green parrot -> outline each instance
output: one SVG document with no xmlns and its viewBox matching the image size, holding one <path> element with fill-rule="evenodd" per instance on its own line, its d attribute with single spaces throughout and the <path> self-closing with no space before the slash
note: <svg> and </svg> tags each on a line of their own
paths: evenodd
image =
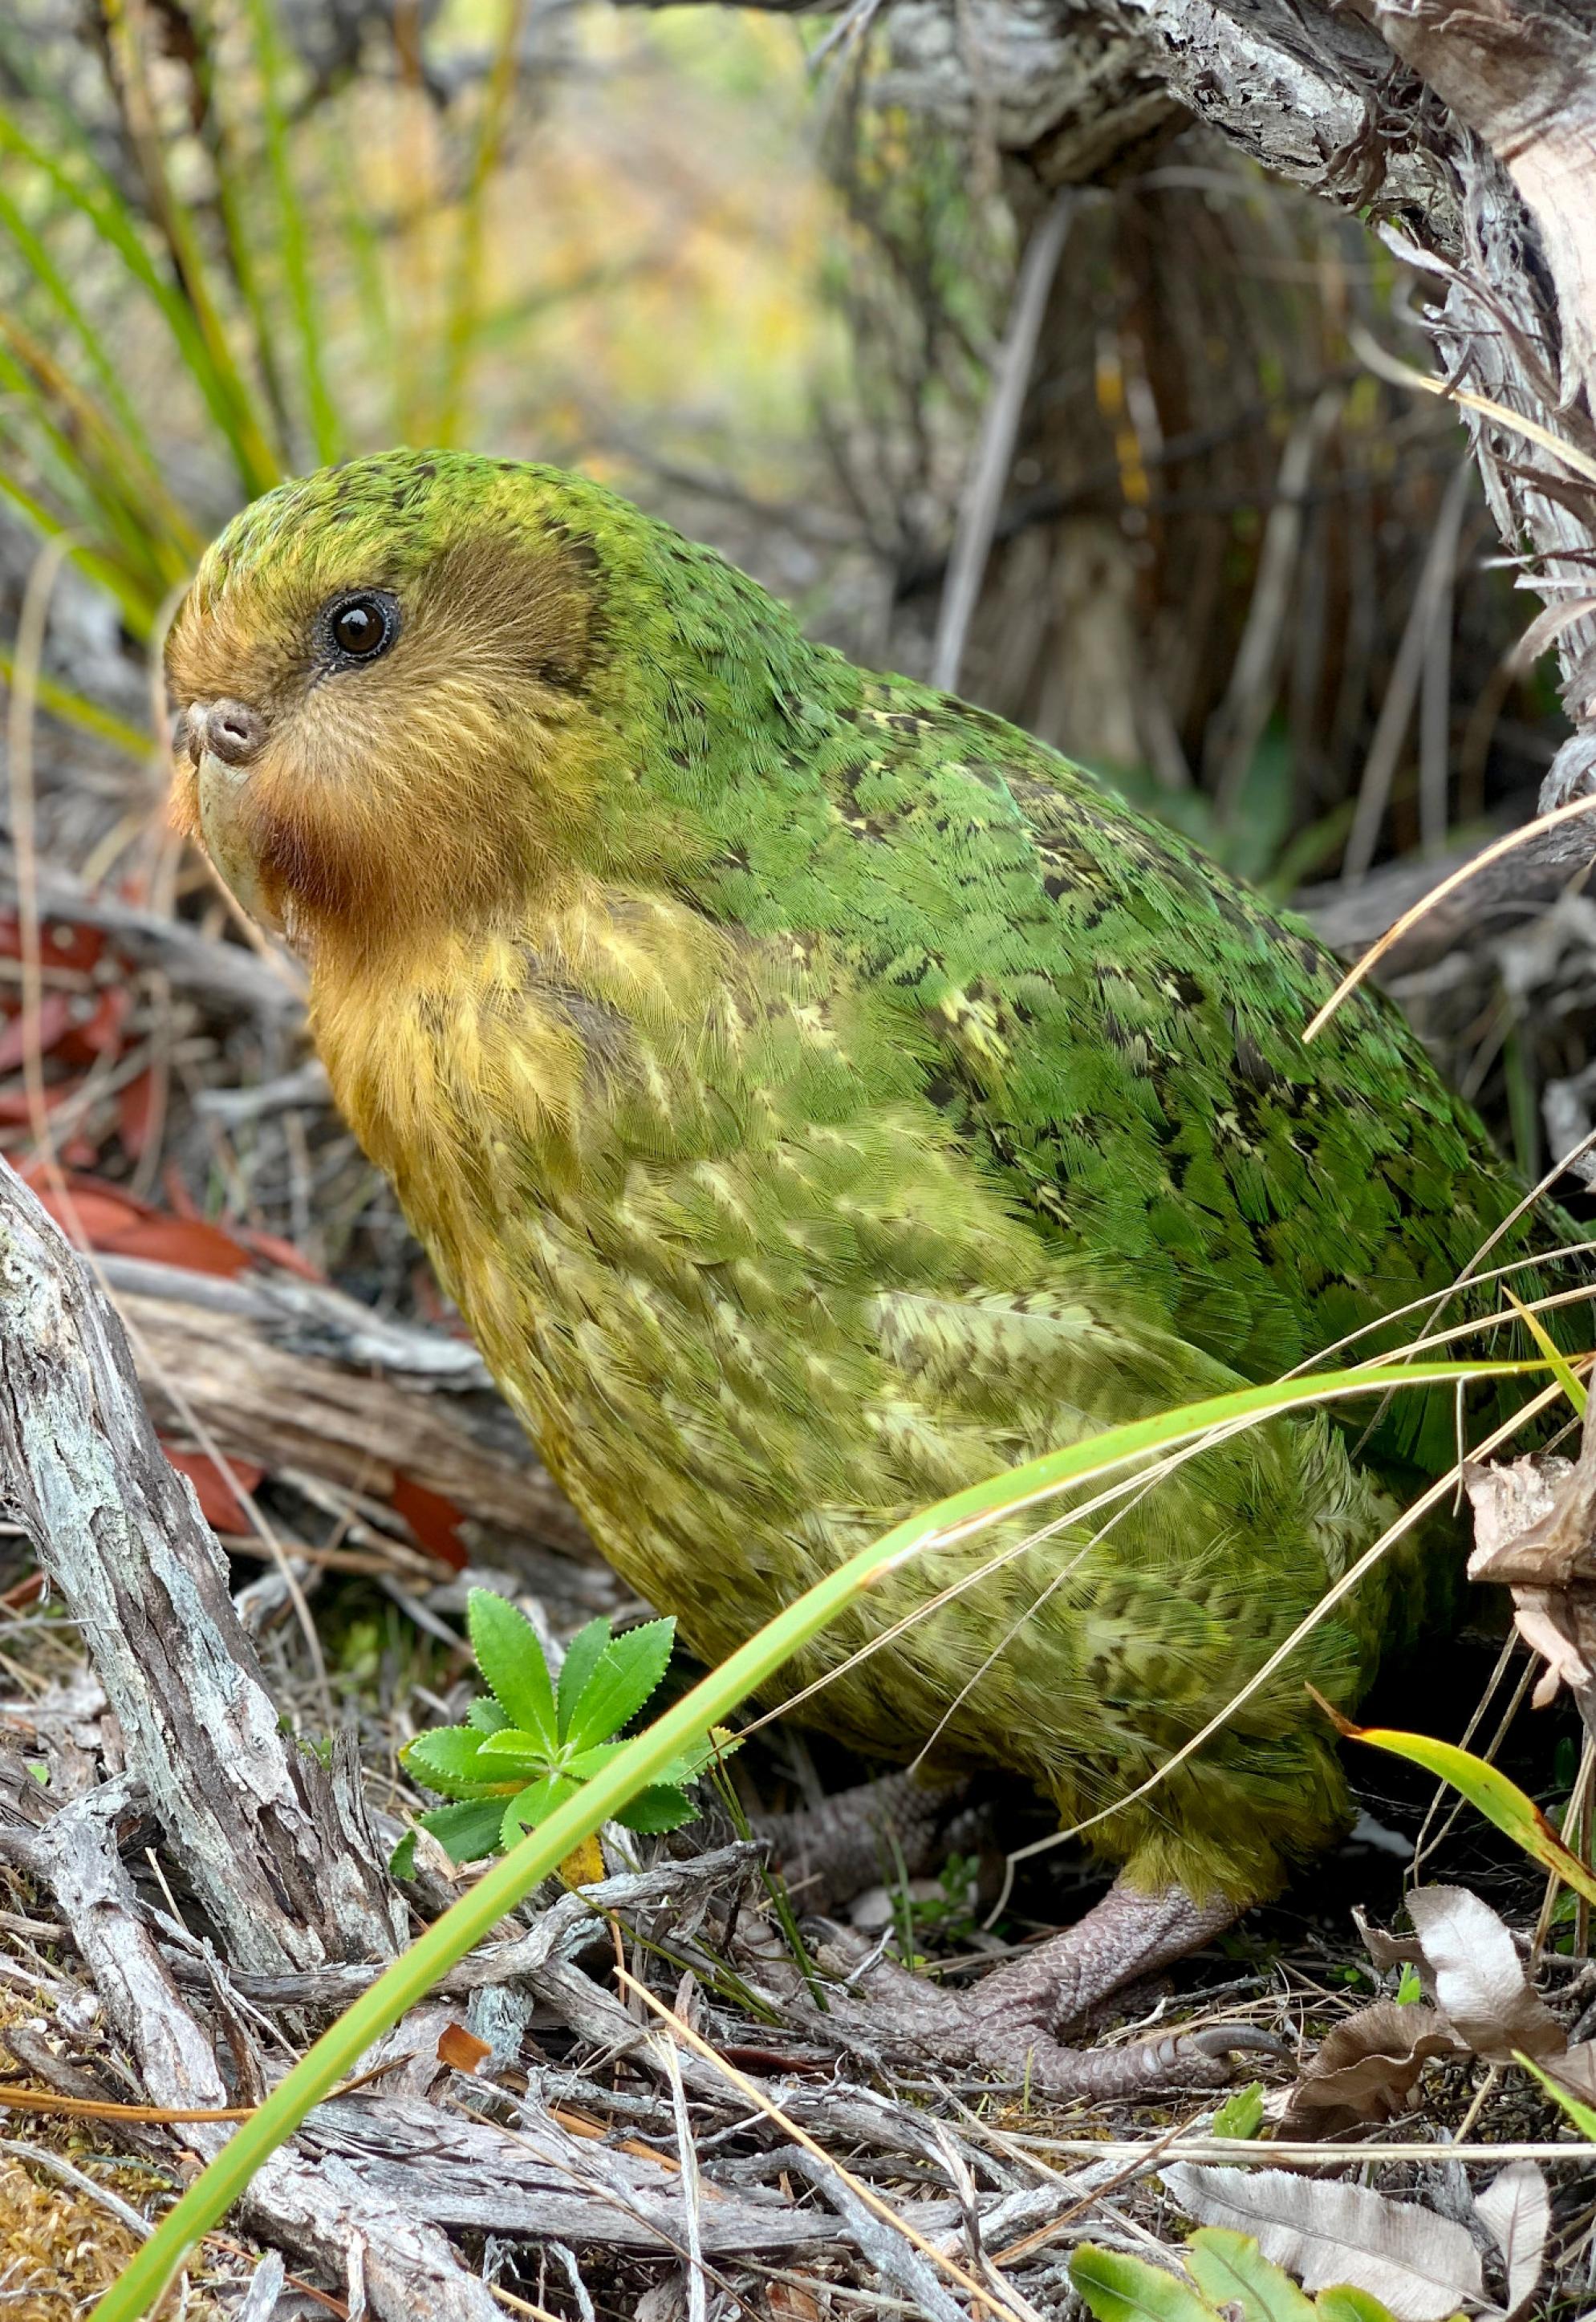
<svg viewBox="0 0 1596 2322">
<path fill-rule="evenodd" d="M 1115 1423 L 1281 1374 L 1358 1331 L 1357 1354 L 1404 1341 L 1489 1243 L 1491 1268 L 1573 1239 L 1566 1220 L 1514 1216 L 1524 1190 L 1389 1003 L 1361 991 L 1307 1047 L 1302 1031 L 1340 973 L 1311 932 L 1000 718 L 808 641 L 790 610 L 716 554 L 579 476 L 484 456 L 393 451 L 287 484 L 241 513 L 207 553 L 170 635 L 179 813 L 243 903 L 308 962 L 314 1034 L 344 1116 L 382 1170 L 539 1450 L 616 1568 L 711 1662 L 904 1514 L 1014 1464 Z M 882 2015 L 939 2053 L 978 2056 L 1049 2092 L 1130 2092 L 1223 2072 L 1192 2041 L 1082 2052 L 1059 2036 L 1070 2016 L 1120 1983 L 1202 1943 L 1346 1826 L 1349 1797 L 1331 1732 L 1304 1687 L 1353 1706 L 1387 1647 L 1445 1621 L 1461 1545 L 1445 1525 L 1403 1542 L 1214 1738 L 1144 1798 L 1120 1805 L 1214 1716 L 1457 1447 L 1453 1394 L 1395 1394 L 1376 1421 L 1294 1415 L 1229 1437 L 1093 1514 L 1033 1511 L 898 1570 L 788 1667 L 808 1717 L 868 1754 L 1023 1775 L 1091 1834 L 1119 1879 L 1079 1924 L 962 1996 L 879 1985 Z"/>
</svg>

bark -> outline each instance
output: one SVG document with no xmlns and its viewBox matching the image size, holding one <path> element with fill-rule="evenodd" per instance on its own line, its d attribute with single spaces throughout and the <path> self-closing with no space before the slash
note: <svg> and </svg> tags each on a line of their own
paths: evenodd
<svg viewBox="0 0 1596 2322">
<path fill-rule="evenodd" d="M 70 1927 L 111 2022 L 133 2054 L 150 2101 L 176 2108 L 223 2108 L 237 2101 L 222 2075 L 211 2043 L 174 1988 L 115 1850 L 115 1824 L 131 1801 L 133 1784 L 121 1777 L 59 1812 L 38 1834 L 0 1823 L 0 1852 L 50 1888 Z M 258 2170 L 239 2206 L 248 2226 L 353 2287 L 360 2281 L 379 2322 L 496 2322 L 499 2310 L 484 2284 L 463 2269 L 443 2233 L 335 2157 L 312 2162 L 292 2147 L 276 2153 Z M 184 2144 L 209 2161 L 232 2133 L 225 2125 L 194 2122 L 180 2130 Z"/>
<path fill-rule="evenodd" d="M 352 1754 L 335 1749 L 332 1770 L 280 1730 L 277 1714 L 229 1594 L 226 1567 L 188 1486 L 162 1455 L 145 1410 L 122 1327 L 62 1237 L 12 1169 L 0 1160 L 0 1514 L 20 1523 L 78 1622 L 122 1732 L 129 1770 L 143 1785 L 164 1832 L 234 1961 L 267 1972 L 390 1954 L 402 1933 L 403 1918 L 371 1834 Z"/>
<path fill-rule="evenodd" d="M 1142 168 L 1170 129 L 1199 120 L 1249 159 L 1342 207 L 1365 215 L 1431 278 L 1436 300 L 1427 315 L 1445 380 L 1512 410 L 1588 458 L 1596 443 L 1596 14 L 1582 0 L 900 0 L 882 14 L 889 56 L 878 92 L 994 141 L 1048 190 L 1065 184 L 1109 183 Z M 1477 412 L 1462 411 L 1503 542 L 1554 605 L 1596 586 L 1596 490 L 1555 451 Z M 1577 728 L 1596 724 L 1596 617 L 1573 620 L 1558 638 L 1566 707 Z M 1587 729 L 1566 744 L 1546 782 L 1544 804 L 1596 790 L 1596 745 Z"/>
</svg>

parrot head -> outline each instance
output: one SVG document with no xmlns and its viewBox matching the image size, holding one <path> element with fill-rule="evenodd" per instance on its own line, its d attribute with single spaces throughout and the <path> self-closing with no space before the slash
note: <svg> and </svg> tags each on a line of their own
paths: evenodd
<svg viewBox="0 0 1596 2322">
<path fill-rule="evenodd" d="M 615 726 L 593 707 L 590 681 L 602 645 L 601 547 L 635 512 L 601 488 L 555 471 L 465 454 L 399 452 L 362 459 L 281 487 L 244 510 L 208 551 L 170 631 L 164 666 L 174 725 L 177 820 L 201 841 L 246 909 L 296 938 L 398 924 L 418 932 L 514 894 L 568 857 L 616 759 Z"/>
</svg>

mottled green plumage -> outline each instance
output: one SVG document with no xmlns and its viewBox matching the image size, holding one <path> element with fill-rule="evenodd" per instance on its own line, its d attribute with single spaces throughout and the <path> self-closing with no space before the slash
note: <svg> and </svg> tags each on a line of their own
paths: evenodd
<svg viewBox="0 0 1596 2322">
<path fill-rule="evenodd" d="M 1312 935 L 998 718 L 820 647 L 754 582 L 588 481 L 463 456 L 393 453 L 286 488 L 239 517 L 207 560 L 173 642 L 176 690 L 271 700 L 274 735 L 247 849 L 312 963 L 316 1029 L 340 1103 L 399 1193 L 500 1379 L 610 1557 L 711 1658 L 910 1508 L 1081 1432 L 1286 1369 L 1454 1278 L 1519 1200 L 1520 1187 L 1388 1003 L 1361 993 L 1309 1048 L 1300 1033 L 1339 972 Z M 1276 1422 L 1209 1451 L 1099 1522 L 1057 1529 L 836 1680 L 807 1712 L 867 1750 L 1006 1766 L 1034 1778 L 1071 1820 L 1127 1792 L 1217 1709 L 1396 1511 L 1392 1495 L 1454 1456 L 1451 1399 L 1397 1397 L 1362 1449 L 1322 1417 Z M 1344 1780 L 1303 1682 L 1353 1703 L 1386 1640 L 1424 1616 L 1425 1557 L 1403 1550 L 1195 1762 L 1096 1834 L 1140 1881 L 1259 1896 L 1343 1818 Z M 895 1576 L 793 1672 L 805 1682 L 1027 1533 L 1018 1522 Z M 306 643 L 328 597 L 359 586 L 391 590 L 406 625 L 382 663 L 328 672 Z"/>
</svg>

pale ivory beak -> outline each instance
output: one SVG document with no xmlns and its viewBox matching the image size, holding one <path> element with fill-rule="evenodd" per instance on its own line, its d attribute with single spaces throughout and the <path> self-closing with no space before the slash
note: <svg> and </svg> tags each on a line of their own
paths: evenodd
<svg viewBox="0 0 1596 2322">
<path fill-rule="evenodd" d="M 202 753 L 198 765 L 199 819 L 204 844 L 215 867 L 243 908 L 261 925 L 281 933 L 280 921 L 262 894 L 254 861 L 243 837 L 242 809 L 252 768 L 230 764 L 208 748 Z"/>
</svg>

